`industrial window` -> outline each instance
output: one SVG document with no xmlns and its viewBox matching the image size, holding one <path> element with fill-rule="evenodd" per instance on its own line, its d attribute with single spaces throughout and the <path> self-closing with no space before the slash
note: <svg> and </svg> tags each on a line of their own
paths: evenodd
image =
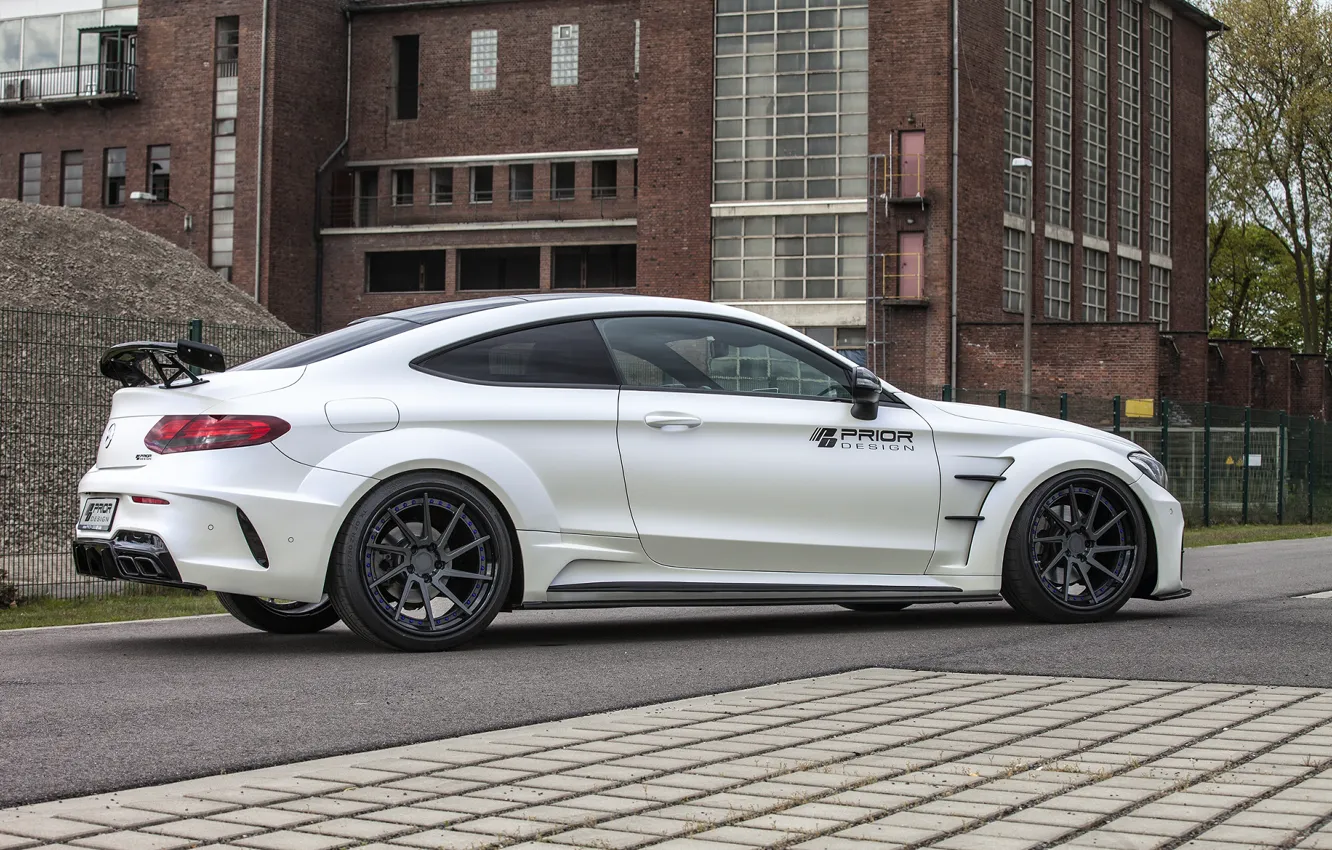
<svg viewBox="0 0 1332 850">
<path fill-rule="evenodd" d="M 1026 267 L 1025 263 L 1026 247 L 1023 231 L 1012 228 L 1005 228 L 1004 234 L 1002 303 L 1003 311 L 1022 312 L 1026 277 Z"/>
<path fill-rule="evenodd" d="M 714 219 L 713 248 L 713 298 L 718 301 L 859 298 L 866 297 L 866 215 L 860 214 L 804 216 L 760 216 Z"/>
<path fill-rule="evenodd" d="M 104 152 L 104 188 L 103 201 L 105 206 L 112 207 L 122 206 L 126 201 L 126 148 L 107 148 Z"/>
<path fill-rule="evenodd" d="M 1013 168 L 1012 159 L 1020 157 L 1031 158 L 1033 154 L 1033 99 L 1034 17 L 1032 0 L 1005 0 L 1006 20 L 1006 66 L 1004 132 L 1005 150 L 1005 173 L 1004 208 L 1006 212 L 1017 215 L 1026 215 L 1025 202 L 1029 191 L 1028 182 L 1032 177 L 1030 168 Z"/>
<path fill-rule="evenodd" d="M 356 172 L 356 194 L 355 225 L 359 227 L 372 227 L 377 225 L 380 200 L 379 195 L 379 172 L 374 169 L 364 169 Z"/>
<path fill-rule="evenodd" d="M 215 45 L 215 67 L 217 78 L 233 78 L 238 76 L 239 39 L 239 18 L 234 16 L 216 18 Z"/>
<path fill-rule="evenodd" d="M 397 206 L 410 206 L 414 205 L 415 172 L 411 169 L 401 169 L 392 171 L 392 205 Z"/>
<path fill-rule="evenodd" d="M 41 199 L 41 171 L 42 157 L 41 153 L 27 153 L 20 156 L 20 190 L 19 199 L 25 203 L 39 204 Z"/>
<path fill-rule="evenodd" d="M 575 164 L 571 162 L 558 162 L 551 164 L 551 196 L 553 200 L 572 200 L 575 196 Z"/>
<path fill-rule="evenodd" d="M 617 288 L 634 287 L 636 283 L 636 244 L 616 245 L 557 246 L 552 249 L 552 288 L 564 289 L 585 288 Z"/>
<path fill-rule="evenodd" d="M 634 27 L 634 79 L 637 80 L 640 75 L 640 53 L 641 33 L 640 20 L 635 18 Z"/>
<path fill-rule="evenodd" d="M 420 251 L 373 252 L 366 254 L 366 292 L 440 292 L 445 291 L 446 250 L 426 250 Z"/>
<path fill-rule="evenodd" d="M 457 251 L 458 279 L 458 291 L 495 290 L 534 290 L 539 288 L 541 248 L 537 247 L 507 247 L 503 248 L 489 248 L 461 249 Z"/>
<path fill-rule="evenodd" d="M 1170 316 L 1170 303 L 1171 269 L 1165 268 L 1153 265 L 1150 269 L 1150 288 L 1149 295 L 1150 319 L 1158 323 L 1162 331 L 1169 330 Z"/>
<path fill-rule="evenodd" d="M 1046 36 L 1046 221 L 1058 227 L 1071 227 L 1072 192 L 1073 110 L 1072 37 L 1072 0 L 1046 0 L 1047 29 Z"/>
<path fill-rule="evenodd" d="M 450 166 L 431 169 L 431 205 L 445 205 L 453 203 L 453 170 Z"/>
<path fill-rule="evenodd" d="M 617 194 L 617 178 L 618 162 L 614 160 L 604 160 L 592 162 L 592 195 L 594 199 L 606 199 L 615 198 Z"/>
<path fill-rule="evenodd" d="M 167 145 L 149 146 L 148 183 L 147 190 L 157 201 L 166 201 L 170 199 L 171 174 L 171 147 Z"/>
<path fill-rule="evenodd" d="M 476 30 L 471 33 L 471 90 L 494 90 L 497 84 L 498 44 L 497 30 L 489 29 L 485 30 Z"/>
<path fill-rule="evenodd" d="M 394 118 L 400 120 L 412 120 L 417 118 L 419 109 L 420 43 L 419 35 L 394 36 L 392 58 Z"/>
<path fill-rule="evenodd" d="M 1119 145 L 1118 184 L 1119 218 L 1118 222 L 1119 242 L 1132 247 L 1139 247 L 1140 211 L 1141 110 L 1140 91 L 1140 3 L 1136 0 L 1120 0 L 1119 9 Z"/>
<path fill-rule="evenodd" d="M 1085 196 L 1084 229 L 1090 235 L 1104 239 L 1107 235 L 1108 98 L 1107 75 L 1107 0 L 1086 0 L 1085 15 L 1085 54 L 1084 67 L 1085 111 L 1084 122 L 1085 148 L 1084 191 Z"/>
<path fill-rule="evenodd" d="M 1139 261 L 1121 256 L 1118 260 L 1118 273 L 1117 280 L 1119 321 L 1135 322 L 1140 320 L 1139 294 L 1140 284 L 1140 265 Z"/>
<path fill-rule="evenodd" d="M 509 166 L 509 193 L 510 201 L 519 202 L 532 201 L 534 196 L 534 166 L 530 164 L 515 164 Z"/>
<path fill-rule="evenodd" d="M 714 199 L 719 202 L 862 198 L 867 194 L 866 162 L 868 147 L 868 0 L 842 0 L 839 8 L 807 8 L 803 1 L 798 9 L 774 11 L 771 2 L 748 3 L 748 12 L 737 2 L 719 2 L 715 18 Z"/>
<path fill-rule="evenodd" d="M 61 193 L 62 205 L 70 207 L 81 207 L 83 202 L 83 151 L 67 151 L 62 154 Z"/>
<path fill-rule="evenodd" d="M 1084 322 L 1104 322 L 1107 318 L 1107 268 L 1108 256 L 1105 252 L 1084 248 Z"/>
<path fill-rule="evenodd" d="M 493 199 L 493 166 L 472 166 L 470 170 L 470 201 L 474 204 L 491 203 Z"/>
<path fill-rule="evenodd" d="M 1171 19 L 1153 10 L 1151 16 L 1151 127 L 1150 210 L 1151 252 L 1168 256 L 1171 251 L 1171 175 L 1172 169 L 1171 120 L 1172 97 L 1171 92 Z"/>
<path fill-rule="evenodd" d="M 841 354 L 862 366 L 866 364 L 867 336 L 866 327 L 795 327 L 793 329 L 824 345 L 837 351 Z"/>
<path fill-rule="evenodd" d="M 1072 245 L 1062 241 L 1047 239 L 1045 245 L 1045 316 L 1050 319 L 1067 320 L 1071 318 L 1071 261 Z"/>
<path fill-rule="evenodd" d="M 579 24 L 564 24 L 552 26 L 551 73 L 551 86 L 569 86 L 578 84 L 579 36 Z"/>
</svg>

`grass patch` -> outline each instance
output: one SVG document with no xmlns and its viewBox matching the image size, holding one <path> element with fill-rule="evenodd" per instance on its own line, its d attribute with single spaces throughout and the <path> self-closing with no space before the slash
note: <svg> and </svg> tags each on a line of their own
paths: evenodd
<svg viewBox="0 0 1332 850">
<path fill-rule="evenodd" d="M 1319 524 L 1309 525 L 1293 524 L 1291 525 L 1221 525 L 1209 527 L 1187 528 L 1184 533 L 1184 544 L 1186 548 L 1194 548 L 1219 545 L 1332 536 L 1332 524 Z"/>
<path fill-rule="evenodd" d="M 209 593 L 165 589 L 158 593 L 67 599 L 38 598 L 26 601 L 14 608 L 0 608 L 0 631 L 44 626 L 115 622 L 196 615 L 224 613 L 215 596 Z"/>
</svg>

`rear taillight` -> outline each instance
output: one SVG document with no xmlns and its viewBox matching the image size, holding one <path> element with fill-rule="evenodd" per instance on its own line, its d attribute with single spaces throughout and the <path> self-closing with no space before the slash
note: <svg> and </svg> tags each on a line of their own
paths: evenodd
<svg viewBox="0 0 1332 850">
<path fill-rule="evenodd" d="M 276 417 L 235 415 L 198 415 L 194 416 L 167 416 L 158 421 L 145 437 L 145 444 L 151 451 L 161 454 L 258 445 L 273 441 L 291 429 L 289 423 Z"/>
</svg>

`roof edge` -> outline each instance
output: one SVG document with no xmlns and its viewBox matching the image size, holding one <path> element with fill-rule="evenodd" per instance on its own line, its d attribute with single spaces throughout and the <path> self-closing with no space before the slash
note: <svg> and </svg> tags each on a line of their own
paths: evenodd
<svg viewBox="0 0 1332 850">
<path fill-rule="evenodd" d="M 1225 32 L 1230 28 L 1222 22 L 1188 0 L 1163 0 L 1167 5 L 1208 32 Z"/>
</svg>

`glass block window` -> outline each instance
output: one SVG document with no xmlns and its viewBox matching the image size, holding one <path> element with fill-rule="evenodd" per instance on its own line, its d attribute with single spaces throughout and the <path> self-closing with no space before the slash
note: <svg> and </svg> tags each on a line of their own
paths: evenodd
<svg viewBox="0 0 1332 850">
<path fill-rule="evenodd" d="M 1163 331 L 1169 330 L 1170 316 L 1170 302 L 1171 270 L 1153 265 L 1150 269 L 1150 289 L 1149 296 L 1150 320 L 1157 322 Z"/>
<path fill-rule="evenodd" d="M 1117 280 L 1119 321 L 1140 321 L 1140 306 L 1139 299 L 1141 268 L 1139 261 L 1121 256 L 1118 260 L 1118 273 Z"/>
<path fill-rule="evenodd" d="M 1150 54 L 1151 84 L 1151 121 L 1150 218 L 1151 252 L 1162 255 L 1169 255 L 1171 251 L 1171 173 L 1172 169 L 1171 130 L 1171 19 L 1157 12 L 1151 11 L 1151 50 Z"/>
<path fill-rule="evenodd" d="M 20 176 L 20 189 L 19 198 L 23 203 L 36 204 L 41 203 L 41 187 L 42 153 L 26 153 L 21 155 Z"/>
<path fill-rule="evenodd" d="M 641 34 L 640 19 L 635 19 L 634 26 L 634 79 L 637 80 L 640 74 L 640 56 Z"/>
<path fill-rule="evenodd" d="M 1108 170 L 1107 0 L 1086 0 L 1084 16 L 1085 31 L 1084 50 L 1084 94 L 1085 102 L 1084 125 L 1085 153 L 1084 182 L 1084 229 L 1086 233 L 1101 239 L 1107 238 Z"/>
<path fill-rule="evenodd" d="M 476 30 L 471 33 L 471 57 L 470 61 L 471 87 L 473 91 L 495 89 L 497 84 L 498 42 L 497 30 L 487 29 L 485 30 Z"/>
<path fill-rule="evenodd" d="M 572 86 L 578 84 L 579 34 L 579 24 L 563 24 L 552 26 L 551 73 L 551 86 Z"/>
<path fill-rule="evenodd" d="M 1005 146 L 1005 212 L 1025 216 L 1024 200 L 1027 196 L 1031 169 L 1014 169 L 1010 163 L 1017 157 L 1033 157 L 1033 0 L 1005 0 L 1006 18 L 1006 70 L 1004 132 Z"/>
<path fill-rule="evenodd" d="M 1069 320 L 1071 315 L 1071 295 L 1072 245 L 1062 241 L 1046 239 L 1045 248 L 1045 317 L 1052 319 Z"/>
<path fill-rule="evenodd" d="M 1139 0 L 1120 0 L 1119 9 L 1119 159 L 1118 167 L 1119 243 L 1139 248 L 1140 208 L 1141 115 L 1140 26 L 1141 6 Z"/>
<path fill-rule="evenodd" d="M 1091 249 L 1084 249 L 1084 322 L 1102 322 L 1107 320 L 1107 269 L 1108 255 L 1104 252 Z"/>
<path fill-rule="evenodd" d="M 715 63 L 714 198 L 718 202 L 864 198 L 867 192 L 866 163 L 868 147 L 868 0 L 819 0 L 815 2 L 784 0 L 776 10 L 771 0 L 718 0 L 715 22 Z"/>
<path fill-rule="evenodd" d="M 1071 227 L 1072 194 L 1073 108 L 1072 33 L 1072 0 L 1047 0 L 1046 9 L 1046 181 L 1046 221 L 1060 227 Z"/>
<path fill-rule="evenodd" d="M 713 299 L 718 301 L 859 298 L 866 297 L 866 215 L 860 214 L 802 216 L 762 216 L 714 219 L 713 257 Z"/>
<path fill-rule="evenodd" d="M 1023 296 L 1025 289 L 1025 262 L 1026 248 L 1023 232 L 1013 228 L 1004 228 L 1003 280 L 1003 306 L 1004 311 L 1023 312 Z"/>
</svg>

